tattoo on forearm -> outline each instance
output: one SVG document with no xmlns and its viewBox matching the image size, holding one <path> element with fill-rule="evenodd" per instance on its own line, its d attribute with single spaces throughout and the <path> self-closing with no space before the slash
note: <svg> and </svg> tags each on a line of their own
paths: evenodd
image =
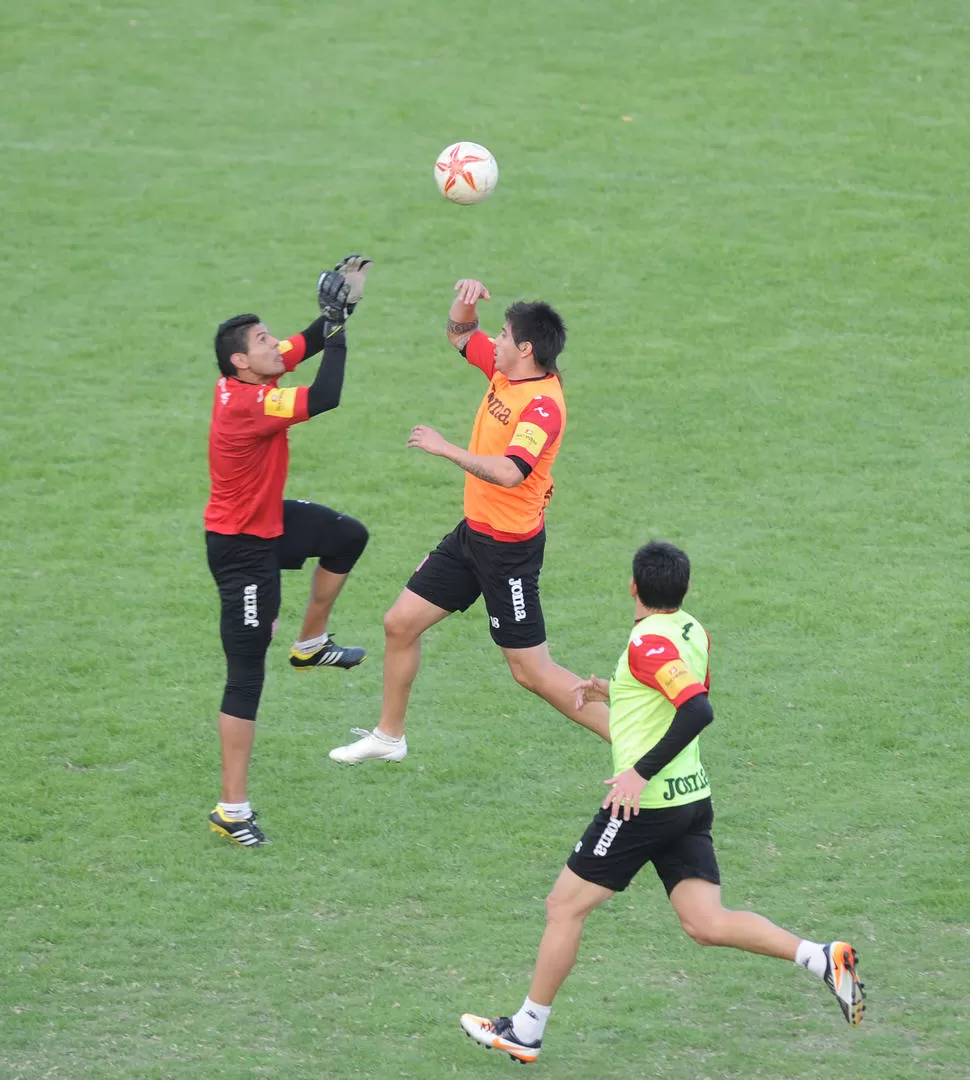
<svg viewBox="0 0 970 1080">
<path fill-rule="evenodd" d="M 462 466 L 465 470 L 477 478 L 490 483 L 497 484 L 498 482 L 494 475 L 490 473 L 487 469 L 482 466 L 473 463 L 469 463 Z"/>
<path fill-rule="evenodd" d="M 479 323 L 477 319 L 470 322 L 457 322 L 448 317 L 447 330 L 449 334 L 470 334 L 478 329 Z"/>
</svg>

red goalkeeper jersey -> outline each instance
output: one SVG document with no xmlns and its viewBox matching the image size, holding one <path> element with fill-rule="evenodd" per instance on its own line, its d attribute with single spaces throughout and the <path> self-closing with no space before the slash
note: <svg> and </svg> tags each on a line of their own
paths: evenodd
<svg viewBox="0 0 970 1080">
<path fill-rule="evenodd" d="M 227 535 L 244 534 L 272 539 L 283 534 L 283 494 L 289 462 L 288 430 L 292 425 L 308 420 L 308 387 L 279 388 L 276 380 L 266 384 L 253 384 L 223 376 L 216 384 L 209 439 L 210 496 L 203 516 L 206 530 Z M 305 356 L 305 341 L 301 333 L 279 343 L 287 372 L 291 372 Z"/>
</svg>

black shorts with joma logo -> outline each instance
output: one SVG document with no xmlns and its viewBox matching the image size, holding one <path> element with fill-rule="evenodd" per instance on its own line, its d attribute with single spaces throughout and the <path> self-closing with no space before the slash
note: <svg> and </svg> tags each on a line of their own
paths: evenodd
<svg viewBox="0 0 970 1080">
<path fill-rule="evenodd" d="M 668 894 L 682 880 L 697 878 L 720 885 L 719 870 L 714 850 L 711 830 L 714 816 L 711 798 L 707 798 L 674 807 L 642 810 L 628 820 L 611 817 L 609 810 L 601 809 L 588 827 L 567 861 L 567 866 L 582 879 L 618 892 L 623 891 L 645 863 L 652 862 Z"/>
<path fill-rule="evenodd" d="M 542 566 L 545 542 L 544 530 L 529 540 L 510 542 L 499 541 L 472 529 L 463 521 L 439 543 L 414 572 L 406 587 L 429 602 L 449 612 L 466 610 L 482 595 L 485 602 L 491 636 L 497 645 L 504 648 L 529 648 L 545 643 L 546 635 L 539 593 L 539 577 Z"/>
<path fill-rule="evenodd" d="M 281 602 L 281 570 L 300 569 L 308 559 L 317 558 L 320 565 L 338 574 L 348 573 L 367 544 L 367 531 L 361 523 L 326 506 L 299 500 L 285 500 L 283 504 L 283 536 L 268 539 L 248 534 L 225 535 L 207 531 L 206 542 L 209 567 L 218 587 L 221 603 L 221 636 L 228 660 L 262 658 L 270 643 Z"/>
</svg>

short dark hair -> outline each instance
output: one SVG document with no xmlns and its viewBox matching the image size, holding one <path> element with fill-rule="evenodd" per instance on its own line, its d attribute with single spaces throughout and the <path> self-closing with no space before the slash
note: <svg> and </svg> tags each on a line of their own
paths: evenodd
<svg viewBox="0 0 970 1080">
<path fill-rule="evenodd" d="M 636 553 L 633 560 L 633 576 L 638 596 L 643 606 L 660 609 L 679 609 L 688 590 L 690 579 L 690 561 L 685 552 L 668 542 L 653 540 L 642 546 Z"/>
<path fill-rule="evenodd" d="M 563 351 L 566 341 L 566 328 L 561 316 L 549 305 L 540 301 L 531 302 L 519 301 L 510 306 L 505 312 L 505 317 L 509 325 L 514 342 L 518 345 L 528 342 L 532 344 L 533 354 L 540 367 L 550 372 L 558 372 L 556 361 L 559 354 Z"/>
<path fill-rule="evenodd" d="M 231 377 L 236 375 L 237 369 L 230 358 L 235 353 L 248 353 L 249 349 L 248 332 L 250 327 L 258 324 L 262 321 L 258 315 L 250 313 L 237 315 L 220 324 L 217 330 L 214 343 L 218 367 L 223 376 Z"/>
</svg>

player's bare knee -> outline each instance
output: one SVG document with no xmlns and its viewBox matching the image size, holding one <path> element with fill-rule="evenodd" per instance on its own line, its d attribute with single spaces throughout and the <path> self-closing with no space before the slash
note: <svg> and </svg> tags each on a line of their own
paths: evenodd
<svg viewBox="0 0 970 1080">
<path fill-rule="evenodd" d="M 685 932 L 696 944 L 703 946 L 717 946 L 722 944 L 724 940 L 721 923 L 717 915 L 704 913 L 701 917 L 688 916 L 680 918 Z"/>
<path fill-rule="evenodd" d="M 383 627 L 386 639 L 395 639 L 402 636 L 404 631 L 404 621 L 393 606 L 385 612 L 383 619 Z"/>
<path fill-rule="evenodd" d="M 569 905 L 554 891 L 547 896 L 545 904 L 546 916 L 548 922 L 555 922 L 564 921 L 572 917 L 572 912 Z"/>
<path fill-rule="evenodd" d="M 516 682 L 525 689 L 537 694 L 541 681 L 539 674 L 534 665 L 524 663 L 516 659 L 508 659 L 509 670 Z"/>
<path fill-rule="evenodd" d="M 545 905 L 547 922 L 554 923 L 563 923 L 577 920 L 584 921 L 596 905 L 572 896 L 566 896 L 555 889 L 547 896 Z"/>
<path fill-rule="evenodd" d="M 535 693 L 537 690 L 537 683 L 532 673 L 524 669 L 514 667 L 510 669 L 513 677 L 517 684 L 528 691 Z"/>
<path fill-rule="evenodd" d="M 689 924 L 689 926 L 685 926 L 685 930 L 690 938 L 697 944 L 701 946 L 712 946 L 718 944 L 706 928 L 700 924 Z"/>
<path fill-rule="evenodd" d="M 416 633 L 414 625 L 407 615 L 395 605 L 390 608 L 384 615 L 383 624 L 385 636 L 389 643 L 400 645 L 408 644 L 420 635 Z"/>
</svg>

